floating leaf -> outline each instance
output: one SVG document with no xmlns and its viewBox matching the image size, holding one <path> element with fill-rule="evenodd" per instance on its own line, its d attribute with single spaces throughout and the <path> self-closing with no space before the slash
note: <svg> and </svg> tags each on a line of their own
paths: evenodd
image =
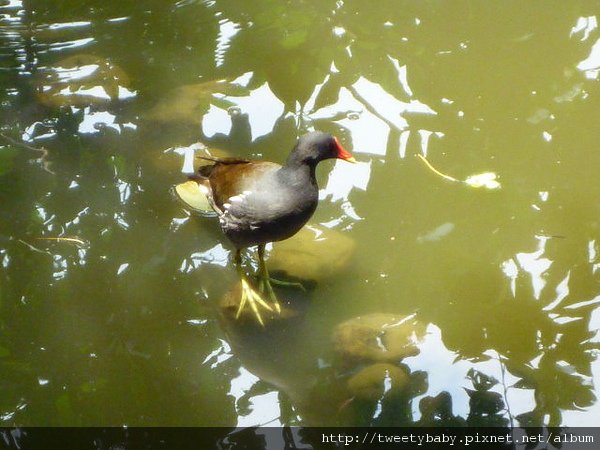
<svg viewBox="0 0 600 450">
<path fill-rule="evenodd" d="M 486 172 L 470 176 L 466 180 L 462 181 L 441 172 L 434 167 L 422 154 L 417 155 L 432 172 L 450 181 L 455 182 L 463 183 L 471 187 L 477 188 L 484 187 L 491 190 L 498 189 L 502 186 L 498 180 L 497 181 L 498 175 L 492 172 Z"/>
<path fill-rule="evenodd" d="M 464 182 L 468 185 L 475 188 L 484 187 L 488 189 L 499 189 L 501 186 L 497 179 L 498 178 L 496 174 L 492 172 L 484 172 L 484 173 L 473 175 L 468 177 Z"/>
<path fill-rule="evenodd" d="M 186 206 L 195 211 L 205 215 L 207 214 L 214 215 L 214 211 L 211 207 L 206 194 L 201 189 L 199 184 L 195 181 L 190 180 L 175 186 L 175 191 L 179 198 Z"/>
</svg>

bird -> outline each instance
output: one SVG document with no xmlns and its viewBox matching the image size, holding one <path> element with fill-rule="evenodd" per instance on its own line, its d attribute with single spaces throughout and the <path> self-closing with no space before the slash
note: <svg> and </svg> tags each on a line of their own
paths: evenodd
<svg viewBox="0 0 600 450">
<path fill-rule="evenodd" d="M 265 247 L 267 243 L 284 240 L 296 234 L 312 216 L 317 207 L 319 190 L 315 175 L 316 166 L 323 160 L 336 158 L 354 163 L 355 159 L 341 144 L 337 138 L 327 133 L 315 131 L 301 136 L 283 165 L 270 161 L 225 157 L 199 156 L 210 163 L 200 167 L 192 177 L 197 182 L 200 189 L 217 215 L 222 231 L 235 247 L 235 263 L 241 282 L 241 298 L 236 315 L 238 319 L 247 303 L 260 324 L 264 324 L 259 308 L 280 313 L 281 307 L 273 288 L 265 260 Z M 254 288 L 242 267 L 241 255 L 242 249 L 258 246 L 259 292 Z M 265 301 L 264 294 L 270 302 Z"/>
</svg>

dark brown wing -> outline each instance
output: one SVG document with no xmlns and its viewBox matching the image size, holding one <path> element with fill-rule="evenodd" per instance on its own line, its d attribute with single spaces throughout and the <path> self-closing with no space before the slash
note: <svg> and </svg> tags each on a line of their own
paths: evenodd
<svg viewBox="0 0 600 450">
<path fill-rule="evenodd" d="M 197 156 L 198 160 L 199 159 L 210 161 L 215 164 L 204 165 L 198 168 L 198 173 L 202 176 L 209 177 L 213 169 L 218 165 L 222 165 L 229 166 L 239 164 L 246 164 L 250 162 L 250 160 L 241 158 L 229 157 L 225 157 L 201 156 Z"/>
<path fill-rule="evenodd" d="M 232 157 L 217 157 L 205 155 L 198 155 L 197 158 L 200 159 L 211 161 L 216 163 L 227 164 L 233 164 L 246 163 L 251 162 L 251 160 L 242 158 Z"/>
<path fill-rule="evenodd" d="M 215 164 L 207 164 L 199 167 L 195 174 L 188 175 L 188 179 L 197 182 L 204 190 L 204 192 L 212 208 L 218 214 L 223 215 L 222 202 L 218 202 L 214 195 L 213 188 L 210 179 L 214 171 L 221 172 L 216 168 L 221 167 L 226 167 L 230 168 L 239 165 L 243 166 L 250 162 L 250 160 L 241 158 L 227 157 L 220 158 L 206 155 L 208 156 L 197 156 L 197 158 L 213 162 Z"/>
</svg>

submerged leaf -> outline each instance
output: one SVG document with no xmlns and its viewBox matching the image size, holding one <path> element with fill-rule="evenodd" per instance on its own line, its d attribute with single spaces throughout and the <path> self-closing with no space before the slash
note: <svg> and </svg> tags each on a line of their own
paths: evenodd
<svg viewBox="0 0 600 450">
<path fill-rule="evenodd" d="M 412 315 L 408 316 L 379 313 L 375 313 L 364 316 L 360 316 L 349 320 L 337 326 L 333 335 L 334 347 L 337 353 L 348 362 L 357 361 L 390 362 L 397 362 L 404 358 L 417 355 L 420 351 L 418 345 L 425 335 L 425 326 Z"/>
<path fill-rule="evenodd" d="M 347 236 L 335 230 L 311 224 L 306 226 L 291 238 L 274 244 L 269 256 L 269 267 L 272 273 L 283 272 L 288 276 L 304 280 L 320 281 L 340 272 L 348 262 L 355 249 L 355 242 Z"/>
<path fill-rule="evenodd" d="M 181 122 L 195 124 L 199 123 L 202 117 L 209 109 L 211 105 L 215 105 L 223 109 L 226 109 L 235 104 L 224 97 L 229 96 L 243 96 L 248 95 L 249 91 L 242 86 L 222 80 L 211 80 L 205 82 L 189 85 L 181 86 L 169 92 L 168 96 L 160 101 L 145 116 L 146 119 L 163 123 Z"/>
<path fill-rule="evenodd" d="M 227 327 L 238 327 L 240 323 L 249 323 L 263 327 L 271 322 L 276 322 L 288 320 L 298 315 L 297 306 L 298 301 L 290 302 L 287 301 L 290 295 L 298 296 L 299 289 L 286 291 L 285 296 L 278 294 L 281 311 L 276 313 L 273 309 L 270 310 L 259 305 L 259 314 L 263 323 L 258 322 L 256 314 L 251 307 L 247 305 L 240 310 L 240 304 L 242 297 L 242 284 L 239 280 L 226 292 L 220 300 L 219 305 L 223 319 L 225 319 Z M 277 286 L 275 289 L 278 292 Z"/>
<path fill-rule="evenodd" d="M 419 235 L 417 238 L 417 243 L 432 242 L 440 240 L 452 232 L 455 228 L 455 223 L 447 222 L 424 234 Z"/>
</svg>

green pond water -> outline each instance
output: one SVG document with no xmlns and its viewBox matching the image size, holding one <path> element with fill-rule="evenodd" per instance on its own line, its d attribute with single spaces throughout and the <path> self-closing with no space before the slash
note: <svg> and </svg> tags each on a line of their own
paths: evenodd
<svg viewBox="0 0 600 450">
<path fill-rule="evenodd" d="M 174 426 L 333 425 L 436 426 L 473 425 L 597 425 L 599 416 L 600 270 L 600 5 L 595 1 L 296 1 L 141 1 L 4 0 L 0 8 L 0 425 L 161 425 Z M 308 231 L 272 250 L 269 266 L 284 279 L 301 279 L 307 290 L 281 288 L 284 313 L 261 328 L 247 314 L 235 320 L 236 278 L 232 249 L 213 218 L 195 214 L 175 197 L 172 187 L 185 181 L 198 141 L 218 153 L 283 162 L 299 135 L 314 129 L 334 133 L 359 162 L 324 161 L 317 170 L 322 199 Z M 252 249 L 243 261 L 246 272 L 257 270 Z M 488 185 L 478 186 L 469 177 L 487 173 Z"/>
</svg>

